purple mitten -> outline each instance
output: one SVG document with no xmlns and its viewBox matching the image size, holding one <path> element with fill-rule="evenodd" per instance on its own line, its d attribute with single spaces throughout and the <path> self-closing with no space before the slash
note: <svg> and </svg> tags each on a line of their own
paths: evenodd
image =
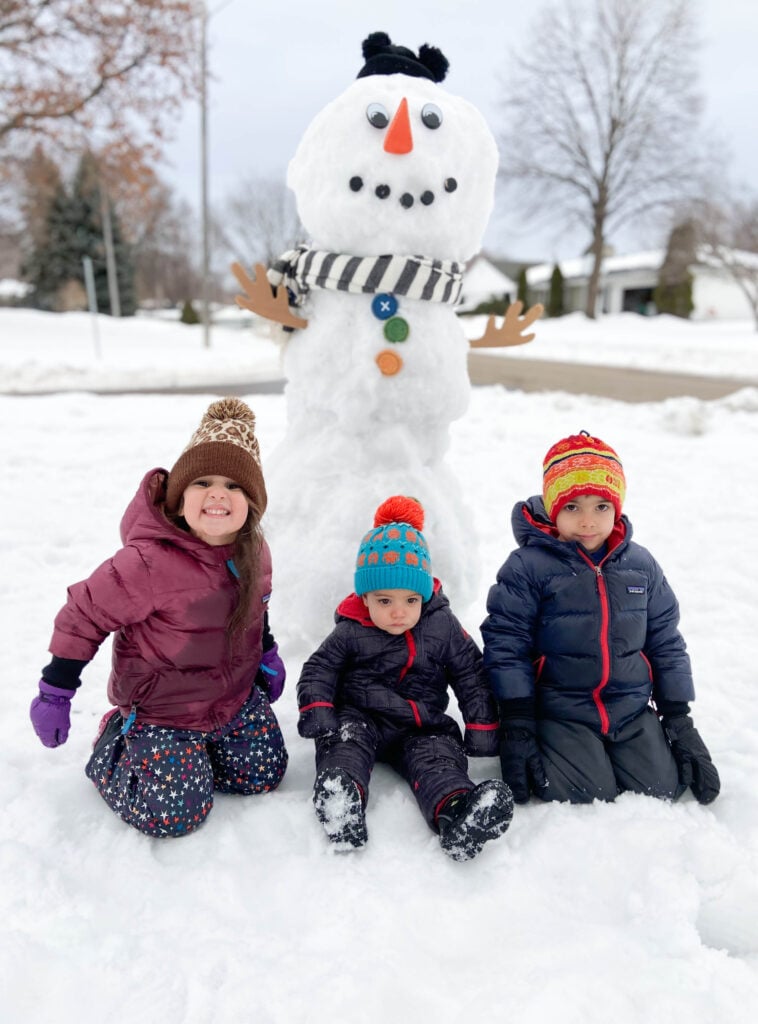
<svg viewBox="0 0 758 1024">
<path fill-rule="evenodd" d="M 30 718 L 35 732 L 45 747 L 54 747 L 64 744 L 67 740 L 70 727 L 70 713 L 71 699 L 77 691 L 57 687 L 41 680 L 39 684 L 39 696 L 33 699 L 30 709 Z"/>
<path fill-rule="evenodd" d="M 284 664 L 278 653 L 278 644 L 274 643 L 272 647 L 263 653 L 259 667 L 258 683 L 266 692 L 270 703 L 274 703 L 281 695 L 283 691 L 286 677 L 286 672 Z"/>
</svg>

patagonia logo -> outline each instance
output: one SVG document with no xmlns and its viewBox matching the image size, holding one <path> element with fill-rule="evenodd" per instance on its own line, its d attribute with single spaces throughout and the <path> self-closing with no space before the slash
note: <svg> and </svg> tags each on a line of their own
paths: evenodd
<svg viewBox="0 0 758 1024">
<path fill-rule="evenodd" d="M 646 592 L 646 588 L 643 586 L 636 586 L 629 585 L 627 588 L 627 592 L 631 594 L 643 594 Z"/>
<path fill-rule="evenodd" d="M 271 592 L 268 593 L 263 595 L 261 599 L 262 603 L 266 603 L 270 600 L 271 594 Z"/>
</svg>

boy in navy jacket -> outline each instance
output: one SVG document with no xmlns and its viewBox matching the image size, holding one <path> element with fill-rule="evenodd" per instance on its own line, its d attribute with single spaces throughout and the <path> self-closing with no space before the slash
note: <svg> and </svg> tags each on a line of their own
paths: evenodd
<svg viewBox="0 0 758 1024">
<path fill-rule="evenodd" d="M 501 768 L 517 802 L 525 803 L 533 792 L 543 799 L 585 803 L 596 799 L 613 800 L 619 792 L 630 791 L 676 800 L 688 786 L 702 804 L 711 802 L 719 793 L 719 775 L 688 713 L 694 690 L 687 648 L 678 628 L 678 602 L 657 562 L 646 549 L 632 541 L 631 523 L 621 512 L 625 491 L 624 471 L 615 450 L 584 432 L 558 441 L 544 459 L 543 496 L 516 503 L 511 522 L 519 547 L 508 557 L 487 597 L 488 616 L 482 625 L 485 670 L 501 714 Z"/>
<path fill-rule="evenodd" d="M 514 806 L 509 788 L 499 780 L 488 780 L 476 786 L 467 775 L 467 756 L 496 756 L 498 749 L 498 710 L 485 682 L 480 651 L 458 622 L 432 573 L 428 549 L 423 534 L 423 508 L 413 499 L 398 496 L 385 501 L 376 512 L 373 529 L 362 539 L 356 563 L 355 590 L 336 610 L 336 627 L 305 664 L 297 687 L 300 736 L 316 739 L 315 809 L 331 842 L 339 849 L 360 848 L 367 840 L 365 813 L 371 772 L 376 759 L 388 763 L 408 781 L 429 827 L 439 832 L 441 846 L 454 860 L 467 860 L 477 855 L 485 842 L 506 832 Z M 455 720 L 446 714 L 451 685 L 465 721 L 465 741 Z"/>
</svg>

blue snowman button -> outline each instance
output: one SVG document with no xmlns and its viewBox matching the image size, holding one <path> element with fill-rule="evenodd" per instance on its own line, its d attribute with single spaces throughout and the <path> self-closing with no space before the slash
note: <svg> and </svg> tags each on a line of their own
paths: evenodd
<svg viewBox="0 0 758 1024">
<path fill-rule="evenodd" d="M 397 312 L 398 306 L 398 301 L 392 294 L 386 293 L 381 293 L 376 295 L 372 302 L 371 307 L 373 313 L 379 320 L 386 320 L 392 317 Z"/>
</svg>

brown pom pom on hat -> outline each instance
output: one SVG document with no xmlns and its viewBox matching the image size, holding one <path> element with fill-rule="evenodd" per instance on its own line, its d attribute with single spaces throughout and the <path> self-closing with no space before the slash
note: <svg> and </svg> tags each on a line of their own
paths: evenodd
<svg viewBox="0 0 758 1024">
<path fill-rule="evenodd" d="M 238 398 L 228 397 L 211 403 L 189 443 L 171 470 L 167 482 L 166 509 L 170 512 L 178 512 L 185 489 L 193 480 L 210 475 L 224 476 L 240 485 L 254 504 L 260 517 L 266 508 L 267 496 L 261 468 L 259 446 L 255 434 L 255 417 L 251 409 Z"/>
</svg>

